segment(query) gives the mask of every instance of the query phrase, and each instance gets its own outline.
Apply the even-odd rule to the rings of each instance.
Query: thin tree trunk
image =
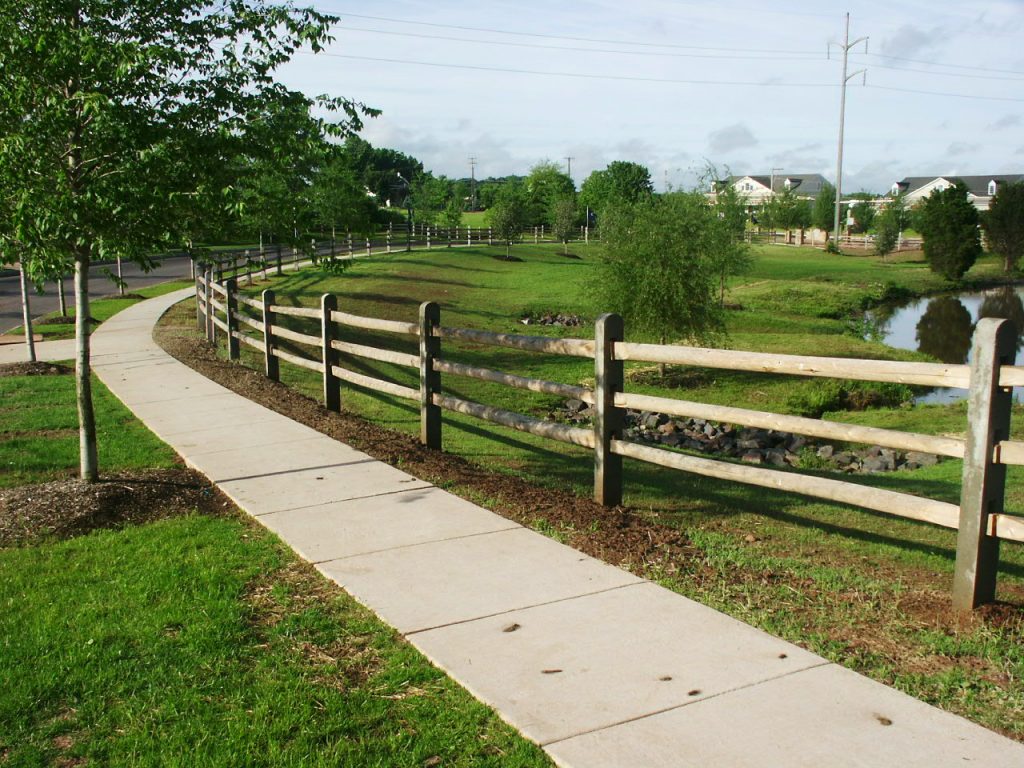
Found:
[[[124,296],[125,294],[125,290],[122,269],[122,263],[121,256],[117,254],[116,262],[119,295]]]
[[[98,479],[98,468],[96,428],[91,389],[91,368],[90,359],[88,274],[89,256],[87,251],[81,251],[76,255],[75,264],[76,349],[76,391],[79,420],[80,452],[80,476],[83,481],[94,482]]]
[[[64,278],[62,274],[57,280],[57,287],[59,303],[59,310],[62,317],[67,317],[67,308],[64,284]]]
[[[28,282],[23,263],[19,263],[20,283],[22,298],[23,320],[23,324],[25,335],[26,351],[27,361],[34,362],[37,360],[35,351],[29,299]]]

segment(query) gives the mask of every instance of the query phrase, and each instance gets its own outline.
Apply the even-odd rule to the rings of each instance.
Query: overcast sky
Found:
[[[650,169],[657,188],[691,185],[706,160],[737,173],[820,173],[835,181],[844,13],[851,12],[850,39],[871,38],[851,50],[850,73],[866,68],[866,87],[860,74],[850,80],[847,96],[843,185],[845,191],[881,191],[907,175],[1024,173],[1024,0],[852,0],[848,3],[761,1],[604,0],[564,3],[535,0],[390,0],[386,3],[316,0],[314,7],[341,17],[328,56],[300,55],[280,73],[285,82],[304,91],[350,97],[384,111],[362,133],[371,143],[414,154],[432,171],[454,177],[469,176],[469,156],[477,157],[476,178],[526,172],[541,159],[565,164],[569,155],[577,186],[592,171],[618,159],[641,162]]]

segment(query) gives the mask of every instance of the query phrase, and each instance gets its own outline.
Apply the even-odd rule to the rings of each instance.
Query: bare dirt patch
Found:
[[[56,375],[69,375],[74,373],[73,369],[69,367],[53,363],[45,362],[25,362],[0,365],[0,377],[27,376]]]
[[[78,479],[67,479],[40,484],[0,489],[0,547],[31,545],[46,540],[71,538],[101,528],[117,528],[197,512],[203,514],[221,514],[234,508],[230,501],[200,473],[184,468],[126,471],[108,474],[95,483],[85,483]]]

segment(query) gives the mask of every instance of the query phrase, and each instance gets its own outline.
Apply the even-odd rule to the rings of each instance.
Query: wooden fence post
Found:
[[[333,373],[333,367],[339,364],[339,354],[332,344],[336,336],[334,323],[331,317],[331,313],[337,310],[337,297],[332,294],[323,294],[321,300],[322,326],[321,330],[322,344],[323,382],[324,402],[327,409],[332,411],[339,412],[341,408],[341,395],[340,380]]]
[[[226,313],[226,324],[228,328],[228,354],[230,360],[237,361],[240,356],[240,342],[236,335],[238,329],[237,312],[238,314],[237,301],[237,279],[231,278],[226,283],[226,295],[225,299]]]
[[[595,434],[594,497],[597,502],[605,506],[615,506],[621,503],[623,489],[622,466],[622,456],[611,453],[611,444],[612,439],[621,439],[624,420],[623,410],[614,404],[615,394],[622,391],[624,382],[623,363],[613,359],[613,342],[624,340],[624,323],[619,315],[608,313],[599,317],[595,324],[595,413],[594,426]]]
[[[208,342],[213,343],[214,340],[213,331],[214,326],[212,320],[214,314],[211,302],[212,290],[211,286],[212,284],[214,271],[212,267],[209,267],[206,272],[206,280],[204,288],[204,297],[205,315],[204,319],[205,327],[205,332]]]
[[[441,391],[441,374],[433,368],[433,360],[440,355],[440,337],[435,334],[435,327],[440,326],[440,306],[434,302],[425,302],[420,305],[420,334],[419,341],[420,363],[420,401],[421,423],[421,443],[429,448],[440,450],[442,443],[442,430],[441,407],[433,403],[433,395]]]
[[[276,299],[274,290],[267,289],[262,292],[264,333],[265,355],[265,372],[267,377],[275,381],[279,381],[279,360],[273,353],[274,338],[273,333],[274,312],[270,309]]]
[[[205,269],[197,273],[195,278],[196,300],[196,314],[197,330],[201,332],[205,329],[205,320],[202,300],[204,296],[202,287],[205,280],[206,272]]]
[[[994,600],[999,556],[999,538],[988,535],[989,516],[1003,512],[1006,466],[994,462],[994,450],[998,442],[1009,439],[1012,389],[999,387],[1000,365],[1013,365],[1016,352],[1016,330],[1010,321],[989,318],[978,321],[974,335],[968,405],[968,422],[965,444],[960,512],[953,590],[953,608],[959,611],[969,611],[980,605]]]

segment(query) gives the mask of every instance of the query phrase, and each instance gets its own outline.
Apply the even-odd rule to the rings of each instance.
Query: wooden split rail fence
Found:
[[[263,353],[266,376],[278,380],[280,359],[322,374],[325,407],[340,410],[342,382],[419,403],[422,444],[438,450],[442,444],[442,411],[458,412],[527,433],[591,449],[594,453],[594,497],[604,506],[622,502],[624,457],[704,476],[820,498],[958,530],[953,596],[954,607],[965,611],[994,600],[1000,539],[1024,542],[1024,518],[1003,512],[1007,465],[1024,465],[1024,442],[1009,440],[1013,386],[1024,386],[1024,367],[1014,367],[1016,332],[1007,320],[979,320],[973,343],[973,363],[966,365],[799,356],[625,342],[623,319],[610,313],[597,319],[594,339],[562,339],[497,333],[443,326],[437,303],[422,303],[417,323],[363,317],[339,311],[335,297],[325,293],[318,309],[278,305],[273,289],[256,299],[240,294],[234,278],[221,285],[210,271],[197,277],[197,322],[212,343],[220,332],[226,336],[230,359],[238,360],[242,343]],[[969,389],[968,423],[965,439],[926,435],[624,392],[624,363],[628,361],[685,365],[728,370]],[[627,408],[905,450],[920,451],[964,460],[960,505],[844,481],[700,457],[622,439]],[[441,348],[443,340],[595,360],[594,389],[521,376],[444,359]],[[444,394],[441,374],[465,377],[578,400],[594,406],[594,428],[568,426]],[[340,367],[340,355],[389,363],[419,370],[419,388],[408,387]],[[418,355],[339,340],[338,326],[418,338]],[[304,319],[318,326],[313,334],[282,326],[280,316]],[[281,339],[314,351],[308,357],[282,348]]]

